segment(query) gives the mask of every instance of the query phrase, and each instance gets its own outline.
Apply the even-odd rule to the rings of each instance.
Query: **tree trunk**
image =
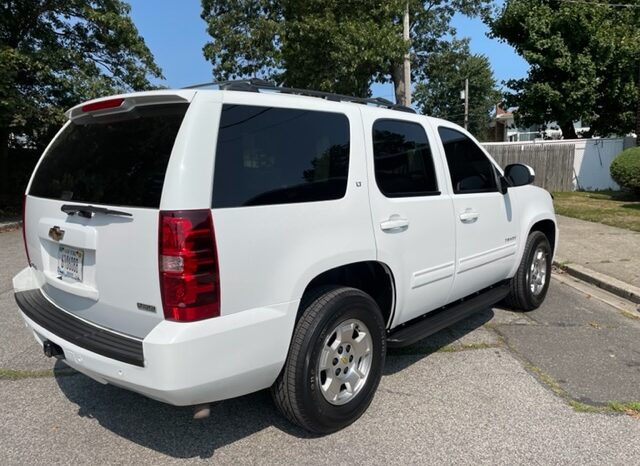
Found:
[[[566,139],[577,139],[577,135],[574,128],[573,121],[569,121],[564,123],[560,125],[562,132],[563,138]]]
[[[0,127],[0,199],[6,199],[9,193],[9,149],[8,145],[9,141],[9,129],[5,127]]]
[[[402,62],[393,66],[392,73],[392,78],[394,86],[396,104],[401,105],[406,105],[405,87],[404,74],[404,67]]]

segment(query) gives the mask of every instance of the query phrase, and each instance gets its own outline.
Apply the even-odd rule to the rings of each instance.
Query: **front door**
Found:
[[[438,130],[447,162],[452,187],[456,229],[456,276],[452,293],[449,300],[453,301],[462,298],[505,279],[513,267],[519,242],[516,218],[510,193],[500,194],[498,186],[497,169],[481,148],[469,137],[460,131],[451,127],[440,126]]]

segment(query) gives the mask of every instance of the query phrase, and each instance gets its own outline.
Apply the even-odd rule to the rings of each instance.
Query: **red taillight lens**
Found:
[[[27,196],[25,195],[23,196],[22,211],[22,229],[23,239],[28,265],[31,266],[31,263],[27,244],[26,235],[26,208]]]
[[[110,99],[83,105],[81,108],[83,112],[88,112],[107,109],[119,107],[121,106],[125,99],[123,98],[117,98],[115,99]]]
[[[211,211],[207,210],[161,211],[159,222],[159,267],[161,292],[165,318],[183,322],[189,322],[220,316],[220,292],[217,253]]]

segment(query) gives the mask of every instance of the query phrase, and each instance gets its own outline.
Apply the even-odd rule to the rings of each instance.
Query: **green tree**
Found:
[[[634,127],[637,101],[638,65],[640,57],[639,8],[618,7],[619,1],[600,0],[596,2],[570,2],[554,0],[507,0],[498,16],[490,21],[492,35],[509,43],[530,65],[528,76],[522,79],[508,81],[506,85],[514,91],[506,97],[508,105],[519,107],[518,114],[525,124],[542,124],[557,120],[565,138],[576,138],[573,122],[580,119],[590,124],[591,132],[606,135],[614,133],[624,134]],[[625,0],[624,4],[640,4],[640,0]]]
[[[501,98],[501,92],[496,89],[496,82],[487,56],[471,54],[467,40],[454,40],[445,48],[431,55],[425,65],[425,80],[416,84],[414,97],[417,105],[424,114],[445,119],[463,125],[464,121],[464,102],[461,98],[461,92],[464,88],[465,79],[469,79],[469,131],[481,140],[486,139],[490,121],[490,112]]]
[[[0,194],[6,194],[9,169],[8,164],[9,147],[24,146],[42,149],[62,122],[64,109],[87,99],[122,90],[138,90],[150,87],[147,76],[162,77],[161,72],[128,14],[130,9],[128,4],[119,0],[4,0],[0,5]]]
[[[392,20],[394,13],[393,2],[358,0],[345,1],[335,0],[289,0],[281,2],[286,4],[282,46],[281,51],[283,72],[277,79],[287,85],[365,96],[369,94],[369,87],[373,77],[389,67],[389,57],[402,57],[405,47],[399,23]]]
[[[471,15],[486,14],[490,0],[203,0],[202,17],[213,40],[204,46],[204,56],[212,62],[214,79],[219,80],[252,77],[272,79],[284,85],[366,96],[373,81],[394,83],[398,94],[404,53],[410,51],[413,79],[421,77],[427,57],[441,46],[446,36],[455,33],[450,21],[456,12]],[[402,18],[407,3],[410,11],[411,38],[408,44],[402,37]]]

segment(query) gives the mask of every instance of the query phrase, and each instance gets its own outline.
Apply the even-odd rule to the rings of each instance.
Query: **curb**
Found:
[[[636,304],[640,304],[640,288],[634,286],[612,277],[592,270],[580,265],[576,264],[567,263],[560,259],[558,259],[553,262],[554,265],[568,274],[574,277],[603,289],[632,302]]]

